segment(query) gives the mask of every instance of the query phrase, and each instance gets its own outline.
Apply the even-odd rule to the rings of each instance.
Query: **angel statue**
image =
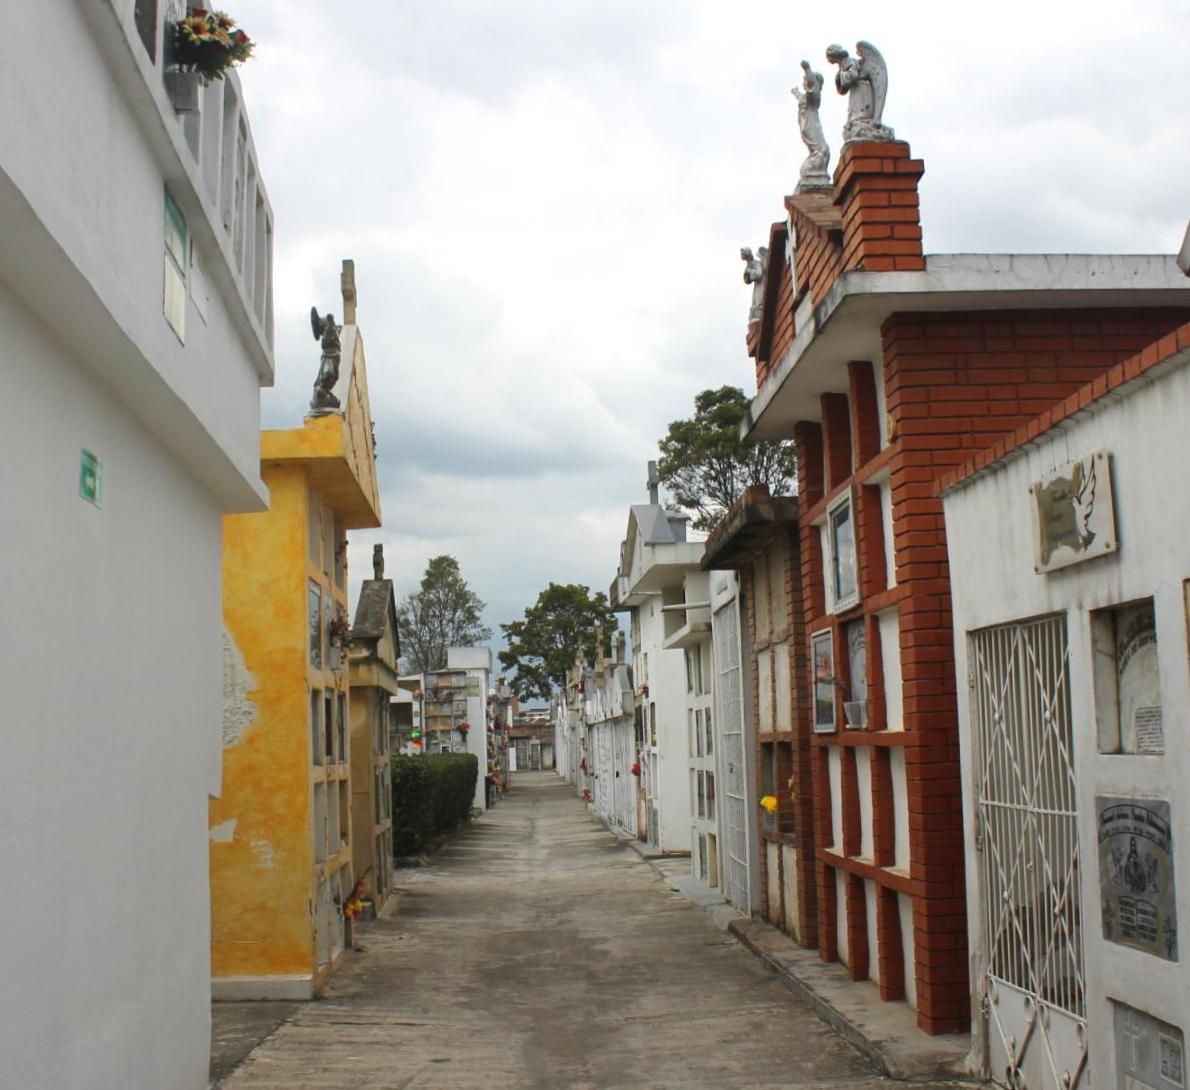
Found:
[[[819,114],[824,79],[821,74],[812,70],[808,61],[802,59],[803,83],[801,88],[795,86],[790,92],[798,99],[798,120],[801,137],[809,153],[801,165],[797,192],[813,189],[830,189],[832,184],[828,171],[830,150],[825,138]]]
[[[758,256],[749,248],[745,247],[740,249],[740,257],[745,263],[743,278],[745,284],[750,284],[753,290],[752,301],[749,313],[748,324],[750,325],[760,321],[763,315],[765,288],[769,251],[767,247],[760,247]]]
[[[319,316],[316,307],[312,307],[310,316],[313,335],[316,340],[320,339],[322,352],[320,368],[315,382],[310,406],[311,412],[324,412],[340,408],[340,401],[332,392],[339,378],[341,346],[339,334],[342,327],[336,324],[330,312],[324,317]]]
[[[838,65],[835,82],[838,93],[848,95],[848,117],[843,133],[845,143],[855,141],[891,141],[895,139],[893,129],[881,123],[887,88],[887,67],[879,50],[869,42],[859,41],[856,46],[858,57],[852,58],[842,46],[835,44],[828,47],[826,57],[829,62]]]

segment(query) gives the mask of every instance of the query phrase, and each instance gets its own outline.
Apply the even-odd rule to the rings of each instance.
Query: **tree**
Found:
[[[398,607],[397,618],[403,654],[402,660],[404,672],[419,673],[443,669],[447,666],[447,648],[457,646],[469,646],[481,643],[491,638],[492,630],[481,622],[485,604],[470,588],[463,578],[457,561],[449,555],[440,555],[429,560],[418,591],[408,596]]]
[[[501,667],[517,671],[509,684],[521,700],[537,698],[548,700],[555,689],[564,686],[566,675],[580,653],[589,665],[594,665],[597,639],[602,636],[604,650],[609,651],[617,629],[616,619],[604,592],[593,594],[587,586],[575,584],[551,584],[539,594],[536,604],[526,609],[523,620],[500,625],[508,646],[498,656]]]
[[[696,397],[694,417],[672,422],[660,443],[659,478],[680,506],[695,513],[694,529],[711,530],[751,484],[766,484],[773,495],[790,494],[796,477],[796,459],[792,441],[764,441],[746,445],[740,438],[740,426],[750,402],[740,387],[725,386],[700,392]]]

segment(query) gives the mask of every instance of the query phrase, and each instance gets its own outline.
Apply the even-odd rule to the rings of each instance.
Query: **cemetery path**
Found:
[[[220,1085],[226,1090],[631,1090],[809,1090],[814,1087],[865,1090],[898,1085],[877,1077],[870,1064],[763,970],[757,961],[702,910],[663,884],[657,872],[592,819],[571,789],[551,773],[520,773],[506,798],[439,852],[428,867],[400,871],[396,914],[360,928],[363,953],[349,953],[320,1000],[298,1006]],[[219,1004],[216,1028],[236,1021],[239,1004]]]

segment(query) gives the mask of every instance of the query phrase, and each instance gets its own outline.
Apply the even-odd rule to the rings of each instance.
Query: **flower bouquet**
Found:
[[[205,8],[191,7],[187,16],[174,24],[173,47],[173,59],[180,67],[195,72],[205,85],[212,80],[224,78],[225,71],[233,65],[243,63],[251,56],[254,44],[242,30],[235,29],[235,21],[223,12],[208,12]]]

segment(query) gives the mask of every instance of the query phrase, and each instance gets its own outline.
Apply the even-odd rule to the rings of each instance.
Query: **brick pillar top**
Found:
[[[843,271],[861,268],[868,271],[921,270],[925,268],[919,214],[918,183],[925,169],[923,160],[911,158],[909,145],[904,142],[856,141],[845,145],[834,174],[834,203],[841,211],[843,230]]]

